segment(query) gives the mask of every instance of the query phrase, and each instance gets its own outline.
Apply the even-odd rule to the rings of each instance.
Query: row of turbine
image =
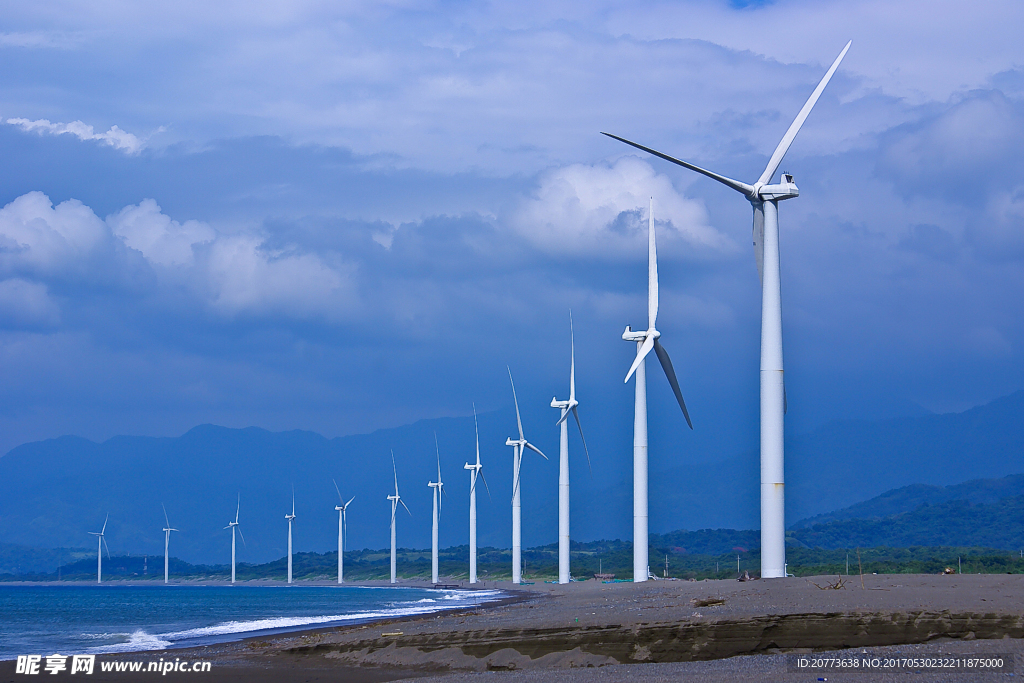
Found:
[[[750,185],[705,169],[610,133],[603,134],[650,154],[703,175],[741,193],[751,204],[753,212],[753,243],[762,292],[761,360],[760,365],[761,519],[762,578],[786,577],[784,497],[784,417],[788,407],[783,370],[778,202],[800,196],[791,174],[782,173],[782,183],[772,184],[775,174],[805,121],[850,48],[850,40],[830,66],[785,133],[757,181]],[[652,350],[656,353],[689,427],[693,427],[669,357],[660,341],[661,333],[656,327],[659,302],[656,244],[652,197],[649,218],[648,329],[635,331],[627,326],[621,337],[637,344],[637,354],[624,381],[636,376],[634,435],[634,581],[646,581],[650,576],[648,561],[648,452],[645,360]],[[568,454],[566,418],[571,411],[582,434],[575,396],[574,347],[568,401],[551,400],[552,407],[561,409],[559,488],[559,583],[568,582],[569,511]],[[505,444],[514,447],[512,515],[513,582],[521,582],[521,539],[520,472],[522,456],[527,448],[547,457],[525,439],[513,382],[519,439],[508,438]],[[477,477],[482,477],[477,429],[477,455],[475,465],[465,464],[471,472],[470,519],[470,583],[476,583],[476,531],[475,492]],[[442,491],[438,451],[438,481],[429,483],[434,496],[432,578],[437,583],[437,539]],[[408,510],[398,492],[397,470],[392,453],[396,493],[387,497],[392,503],[391,540],[391,581],[396,582],[395,518],[399,502]],[[342,579],[344,510],[348,503],[341,502],[339,525],[339,583]],[[106,521],[98,537],[98,581],[101,576],[101,554]],[[237,507],[235,519],[227,528],[232,528],[232,582],[234,578],[234,533],[238,525]],[[295,517],[293,509],[289,519],[289,582],[291,578],[291,523]],[[168,522],[165,532],[165,581],[167,572],[167,540],[172,530]]]

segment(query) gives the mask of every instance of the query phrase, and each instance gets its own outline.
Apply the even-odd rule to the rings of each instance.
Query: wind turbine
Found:
[[[293,567],[292,550],[292,525],[293,521],[296,517],[295,512],[294,489],[293,486],[292,495],[292,511],[290,515],[286,514],[285,517],[288,521],[288,548],[287,571],[287,583],[292,584]]]
[[[432,488],[433,500],[432,535],[432,584],[439,584],[438,540],[440,511],[440,500],[441,494],[447,495],[443,489],[444,485],[441,478],[439,455],[439,449],[435,431],[435,447],[437,454],[438,476],[437,482],[428,482],[428,486]]]
[[[558,533],[559,547],[559,566],[558,583],[563,584],[570,583],[570,558],[569,502],[568,426],[567,419],[570,413],[575,418],[585,450],[589,468],[590,464],[589,455],[579,418],[577,408],[579,404],[575,397],[574,346],[571,312],[570,313],[571,350],[570,385],[569,401],[560,401],[553,397],[550,406],[561,409],[561,416],[556,425],[560,427],[559,492],[559,529]]]
[[[336,488],[340,505],[335,506],[335,510],[339,512],[338,549],[338,583],[343,584],[343,556],[345,544],[345,540],[347,536],[347,523],[346,514],[347,508],[353,501],[354,497],[346,503],[341,495],[338,487],[336,481],[332,480]]]
[[[96,535],[98,538],[98,555],[97,578],[97,583],[102,583],[102,551],[105,546],[109,560],[109,548],[106,543],[104,535],[105,533],[105,528],[109,519],[109,514],[108,512],[100,532],[86,532],[92,535]]]
[[[726,177],[614,135],[604,134],[644,151],[713,179],[741,193],[752,205],[755,258],[762,286],[762,310],[760,386],[762,577],[767,578],[785,577],[784,466],[784,416],[787,406],[783,370],[778,202],[800,195],[791,174],[783,173],[781,184],[770,184],[784,157],[806,119],[851,46],[852,40],[845,46],[807,100],[778,145],[758,180],[751,185]]]
[[[169,543],[170,533],[179,530],[170,527],[169,521],[165,507],[162,503],[162,508],[164,513],[166,526],[163,530],[165,533],[165,560],[164,564],[165,572],[165,584],[169,583]]]
[[[232,532],[231,557],[231,584],[235,583],[236,546],[235,535],[236,529],[244,545],[245,545],[244,536],[241,532],[239,524],[240,498],[239,493],[236,508],[236,516],[234,521],[229,523],[224,529],[230,528]]]
[[[654,349],[670,384],[688,425],[693,427],[681,393],[672,364],[666,351],[659,340],[661,333],[655,328],[659,305],[659,293],[655,229],[652,198],[649,213],[649,325],[646,331],[632,331],[628,325],[622,335],[623,340],[637,343],[637,355],[623,382],[627,382],[631,376],[636,375],[634,433],[634,582],[645,582],[649,576],[648,553],[648,436],[645,358]]]
[[[397,584],[396,563],[396,517],[397,507],[399,503],[404,507],[411,517],[411,512],[399,495],[397,477],[397,469],[395,463],[394,455],[392,449],[391,454],[393,465],[395,488],[395,494],[387,496],[388,500],[392,502],[391,529],[391,561],[390,565],[391,573],[390,583]]]
[[[466,462],[464,468],[470,471],[471,482],[469,516],[469,530],[470,560],[469,583],[474,585],[477,581],[477,527],[476,504],[476,484],[478,477],[482,478],[489,497],[489,489],[482,471],[482,466],[480,462],[479,434],[477,416],[474,402],[474,421],[476,433],[476,463],[472,465]]]
[[[513,564],[512,573],[512,583],[521,584],[521,507],[520,472],[522,456],[526,448],[533,450],[547,460],[547,456],[535,446],[527,441],[524,437],[518,403],[510,370],[508,368],[516,410],[519,435],[518,441],[507,437],[506,445],[514,447],[513,477],[512,520],[512,560]]]

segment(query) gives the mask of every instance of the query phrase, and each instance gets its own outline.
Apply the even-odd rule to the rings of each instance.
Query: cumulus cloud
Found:
[[[350,273],[344,265],[329,265],[318,256],[292,247],[267,249],[264,236],[257,231],[221,235],[209,225],[194,220],[181,223],[166,215],[152,198],[126,207],[102,220],[90,208],[73,199],[54,206],[44,193],[32,192],[18,198],[0,210],[0,277],[8,277],[6,288],[0,296],[0,317],[37,323],[58,318],[47,296],[48,283],[67,281],[70,272],[80,283],[91,284],[135,270],[139,256],[159,281],[180,290],[182,285],[196,295],[198,305],[223,315],[247,314],[297,318],[335,316],[350,310],[354,300],[350,291]]]
[[[41,135],[45,134],[56,135],[71,134],[84,141],[95,140],[131,155],[138,154],[146,144],[136,136],[121,129],[116,125],[112,126],[109,130],[103,133],[96,133],[93,127],[78,120],[67,123],[52,123],[46,119],[32,120],[21,118],[8,118],[7,123],[18,127],[27,132],[35,132]]]
[[[63,277],[72,272],[79,272],[89,267],[97,253],[108,247],[109,229],[89,208],[73,198],[54,207],[47,195],[37,191],[22,195],[0,210],[0,267],[4,273],[32,274],[41,277]]]
[[[185,266],[193,263],[193,245],[209,242],[215,238],[215,231],[207,224],[192,220],[180,223],[164,215],[154,199],[146,199],[139,204],[125,207],[120,211],[107,217],[106,221],[113,233],[123,239],[128,246],[141,252],[151,262],[166,266]]]
[[[657,174],[647,162],[628,155],[611,165],[576,164],[551,170],[543,175],[533,196],[523,201],[511,216],[509,222],[514,229],[541,250],[551,254],[597,256],[619,258],[627,255],[631,258],[637,247],[646,244],[650,199],[654,197],[654,211],[656,222],[665,226],[662,236],[666,244],[681,239],[691,247],[721,252],[736,249],[735,243],[708,224],[708,217],[701,202],[687,198],[678,192],[666,176]]]

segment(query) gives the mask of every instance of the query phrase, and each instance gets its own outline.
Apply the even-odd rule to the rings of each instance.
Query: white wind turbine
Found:
[[[476,411],[474,403],[474,421],[476,433],[476,461],[474,465],[466,463],[464,468],[470,471],[471,482],[470,493],[469,520],[469,532],[470,560],[469,583],[474,585],[477,581],[477,527],[476,504],[476,484],[478,477],[482,479],[489,497],[489,489],[482,471],[482,466],[480,462],[479,434]]]
[[[347,537],[347,522],[346,515],[347,507],[353,502],[354,497],[345,503],[337,484],[333,479],[339,499],[339,505],[334,507],[339,513],[338,546],[338,583],[343,584],[343,556],[345,544],[345,540]]]
[[[162,508],[164,513],[166,526],[163,530],[165,533],[165,555],[164,559],[165,579],[165,584],[169,583],[169,540],[171,532],[180,531],[170,527],[169,520],[165,507],[162,503]]]
[[[555,426],[560,426],[559,495],[559,528],[558,532],[559,550],[559,565],[558,582],[563,585],[570,582],[570,531],[569,527],[570,517],[568,446],[568,426],[567,419],[570,413],[575,418],[585,450],[589,468],[590,464],[589,455],[579,418],[577,408],[579,404],[575,397],[574,344],[574,338],[572,330],[572,321],[570,313],[571,351],[570,384],[570,393],[568,401],[560,401],[553,397],[550,405],[561,410],[561,417]]]
[[[622,336],[623,340],[637,343],[637,355],[625,378],[625,383],[636,373],[634,435],[634,582],[646,581],[649,576],[648,553],[648,437],[645,357],[654,349],[686,420],[692,430],[692,425],[669,356],[659,340],[661,333],[655,328],[659,305],[659,293],[655,229],[652,198],[649,215],[649,325],[646,331],[632,331],[628,325]]]
[[[439,549],[439,545],[438,541],[441,497],[441,494],[448,495],[443,491],[444,484],[442,483],[439,456],[439,449],[435,431],[435,447],[437,455],[438,477],[437,482],[428,482],[428,486],[432,489],[433,499],[432,536],[432,584],[439,584],[439,560],[438,555]]]
[[[787,406],[783,370],[778,202],[800,195],[791,175],[783,172],[782,184],[770,184],[784,157],[810,112],[850,48],[851,40],[843,49],[807,100],[778,145],[759,179],[752,185],[731,179],[614,135],[605,134],[620,141],[713,179],[743,194],[753,207],[753,238],[756,262],[762,286],[762,315],[760,372],[761,504],[761,530],[762,576],[768,578],[785,577],[784,452],[784,416]]]
[[[290,515],[286,513],[285,517],[288,521],[288,541],[287,576],[287,583],[292,584],[293,572],[292,545],[292,525],[293,521],[296,517],[295,512],[294,487],[293,486],[292,495],[292,511]]]
[[[234,584],[236,573],[235,569],[236,561],[236,545],[235,534],[236,530],[244,545],[245,545],[244,536],[241,532],[239,524],[240,500],[240,495],[239,493],[236,508],[236,516],[234,521],[229,523],[224,529],[231,529],[232,533],[231,554],[231,583]]]
[[[109,519],[109,514],[108,512],[100,532],[86,532],[92,535],[96,535],[98,538],[98,555],[97,578],[97,583],[101,583],[102,579],[102,552],[105,546],[109,560],[109,548],[106,543],[104,535],[105,533],[105,528]]]
[[[547,456],[535,446],[527,441],[524,436],[518,404],[510,369],[508,368],[515,404],[519,434],[518,441],[507,437],[506,445],[514,447],[513,475],[512,522],[512,583],[521,584],[521,506],[520,473],[522,456],[526,448],[533,450],[547,460]]]
[[[391,529],[391,561],[390,566],[391,572],[390,583],[394,584],[397,583],[396,546],[396,517],[397,507],[400,502],[411,518],[411,512],[399,495],[397,477],[397,469],[395,463],[393,449],[391,455],[393,463],[395,490],[395,494],[387,496],[388,500],[392,502]]]

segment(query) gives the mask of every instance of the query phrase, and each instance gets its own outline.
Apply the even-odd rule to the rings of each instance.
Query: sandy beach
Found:
[[[152,661],[159,658],[212,661],[210,674],[166,674],[165,680],[270,681],[347,681],[372,683],[413,678],[450,683],[484,680],[525,681],[643,680],[647,681],[750,680],[797,681],[830,680],[883,681],[904,679],[912,673],[819,673],[790,670],[793,655],[834,651],[878,656],[1001,655],[1024,655],[1024,575],[874,575],[847,579],[836,589],[837,576],[753,581],[659,581],[642,584],[588,582],[519,586],[490,582],[482,587],[506,590],[510,597],[493,605],[452,613],[313,630],[196,648],[102,656],[106,660]],[[1010,675],[969,673],[929,674],[917,680],[979,680]],[[152,680],[157,674],[95,673],[92,681]],[[25,680],[8,661],[0,671],[2,680]]]

